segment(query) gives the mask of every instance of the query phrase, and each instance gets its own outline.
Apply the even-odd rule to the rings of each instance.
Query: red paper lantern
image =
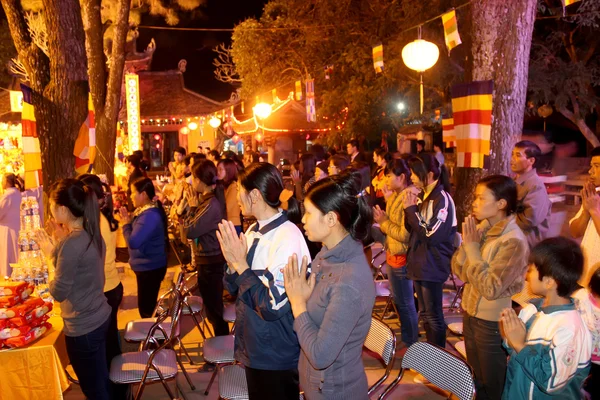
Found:
[[[158,141],[158,140],[162,139],[161,138],[159,134],[155,134],[154,137],[154,139]]]
[[[160,149],[160,145],[158,142],[156,145],[157,150],[158,149]]]

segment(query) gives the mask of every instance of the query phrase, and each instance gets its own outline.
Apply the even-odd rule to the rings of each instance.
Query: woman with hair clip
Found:
[[[118,331],[117,315],[123,296],[123,287],[116,266],[116,232],[119,225],[114,216],[114,212],[110,187],[106,184],[102,182],[98,176],[91,174],[84,174],[77,177],[77,179],[93,190],[98,200],[98,204],[100,211],[100,232],[105,244],[106,250],[104,264],[104,271],[105,281],[103,290],[108,302],[112,309],[111,316],[111,320],[108,332],[106,345],[107,355],[107,362],[109,366],[112,358],[121,353],[120,338]]]
[[[444,166],[440,167],[438,162],[432,154],[423,153],[416,157],[412,157],[408,162],[411,172],[411,179],[414,185],[422,191],[422,201],[419,206],[417,194],[407,191],[403,204],[406,222],[411,232],[407,256],[407,277],[414,281],[420,313],[423,318],[427,341],[444,348],[446,342],[446,326],[443,315],[442,302],[443,283],[448,279],[450,272],[450,260],[455,250],[455,240],[457,223],[454,203],[449,193],[449,186],[447,170]]]
[[[401,324],[402,341],[408,347],[418,340],[418,321],[414,298],[414,290],[413,281],[407,278],[407,254],[410,236],[410,232],[405,223],[404,200],[408,193],[418,194],[418,189],[412,186],[410,169],[404,159],[394,159],[386,167],[387,181],[384,191],[387,207],[385,212],[377,205],[374,209],[374,221],[380,225],[381,232],[386,236],[385,240],[387,272],[399,317]]]
[[[364,342],[370,328],[372,311],[375,300],[375,291],[369,266],[365,257],[362,242],[367,236],[373,219],[366,193],[360,191],[361,181],[360,173],[352,172],[343,174],[317,182],[308,192],[304,202],[306,210],[303,219],[306,232],[310,241],[323,243],[323,247],[312,263],[312,271],[307,279],[309,259],[303,256],[300,270],[297,253],[291,256],[284,271],[286,292],[295,318],[294,327],[302,350],[299,363],[300,383],[307,399],[368,399],[368,384],[361,356]]]
[[[184,194],[186,200],[190,207],[190,211],[183,223],[183,228],[188,239],[192,239],[193,258],[198,274],[198,285],[201,296],[204,302],[208,319],[213,326],[216,336],[229,335],[229,327],[227,322],[223,320],[223,282],[225,261],[216,234],[218,225],[225,215],[225,200],[223,186],[217,182],[217,169],[212,161],[205,160],[194,164],[192,172],[192,185]]]
[[[239,204],[237,200],[238,190],[237,182],[238,176],[238,168],[234,160],[225,158],[218,161],[217,170],[218,180],[222,182],[225,192],[226,214],[226,219],[232,222],[236,228],[238,234],[242,232],[242,227],[241,212]]]
[[[50,256],[55,269],[54,278],[49,284],[50,295],[60,303],[61,313],[64,323],[65,342],[68,355],[84,395],[89,399],[112,399],[106,356],[106,340],[111,318],[111,309],[103,292],[104,282],[104,261],[105,249],[100,230],[98,201],[93,190],[75,179],[64,179],[57,183],[50,194],[50,210],[55,222],[54,237],[60,241],[54,246],[44,235],[37,235],[44,253]]]
[[[232,222],[222,221],[217,234],[228,268],[225,278],[226,287],[232,295],[237,294],[236,315],[235,358],[244,365],[250,400],[297,400],[299,396],[298,377],[298,360],[300,349],[293,327],[293,315],[284,288],[283,270],[291,254],[309,258],[308,248],[301,232],[280,209],[280,195],[284,187],[282,176],[275,166],[267,163],[251,164],[239,177],[238,183],[239,191],[238,198],[244,216],[257,218],[257,222],[251,226],[245,234],[237,235]]]
[[[476,188],[472,216],[467,216],[462,226],[463,242],[452,258],[452,270],[465,284],[462,301],[465,344],[468,360],[474,371],[478,399],[500,399],[503,391],[507,366],[507,354],[504,348],[499,323],[503,309],[512,307],[511,296],[521,291],[527,270],[529,247],[527,239],[517,224],[514,215],[517,208],[517,185],[510,177],[499,175],[490,175],[480,180]]]
[[[132,215],[123,206],[120,210],[123,234],[128,246],[130,258],[129,263],[136,276],[138,291],[138,307],[141,318],[149,318],[153,316],[161,283],[165,276],[167,267],[167,218],[161,202],[156,199],[156,195],[152,180],[148,178],[142,178],[133,182],[130,187],[132,203],[136,209]]]

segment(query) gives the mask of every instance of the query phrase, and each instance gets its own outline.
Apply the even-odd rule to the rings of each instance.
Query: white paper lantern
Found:
[[[435,44],[421,39],[417,39],[404,47],[402,51],[402,58],[406,66],[411,69],[420,72],[426,71],[435,65],[439,58],[439,49]]]

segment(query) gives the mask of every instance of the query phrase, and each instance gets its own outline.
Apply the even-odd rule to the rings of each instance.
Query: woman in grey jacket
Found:
[[[368,399],[368,385],[361,357],[363,344],[370,328],[372,310],[375,298],[375,292],[371,273],[364,254],[361,240],[366,237],[372,220],[372,215],[365,192],[360,192],[361,173],[353,172],[327,178],[314,184],[308,192],[304,202],[306,211],[302,220],[309,240],[323,243],[323,247],[313,262],[310,277],[306,278],[308,260],[304,257],[300,271],[298,267],[298,257],[294,254],[285,268],[284,275],[285,288],[295,319],[294,328],[302,349],[299,362],[300,385],[307,399]]]

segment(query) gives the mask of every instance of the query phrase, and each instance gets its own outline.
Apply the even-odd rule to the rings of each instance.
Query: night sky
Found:
[[[183,59],[187,59],[187,69],[184,75],[186,87],[191,90],[218,101],[227,100],[234,88],[227,84],[217,81],[214,77],[214,66],[212,65],[215,53],[211,50],[220,43],[230,43],[231,32],[170,31],[166,30],[145,29],[140,27],[140,33],[137,43],[138,51],[143,51],[153,37],[157,46],[152,65],[152,70],[159,71],[176,69],[179,61]],[[201,16],[195,15],[193,19],[181,13],[180,27],[215,28],[232,28],[238,23],[250,17],[260,17],[266,0],[207,0],[202,9]],[[167,26],[160,18],[145,16],[142,20],[142,25]]]

